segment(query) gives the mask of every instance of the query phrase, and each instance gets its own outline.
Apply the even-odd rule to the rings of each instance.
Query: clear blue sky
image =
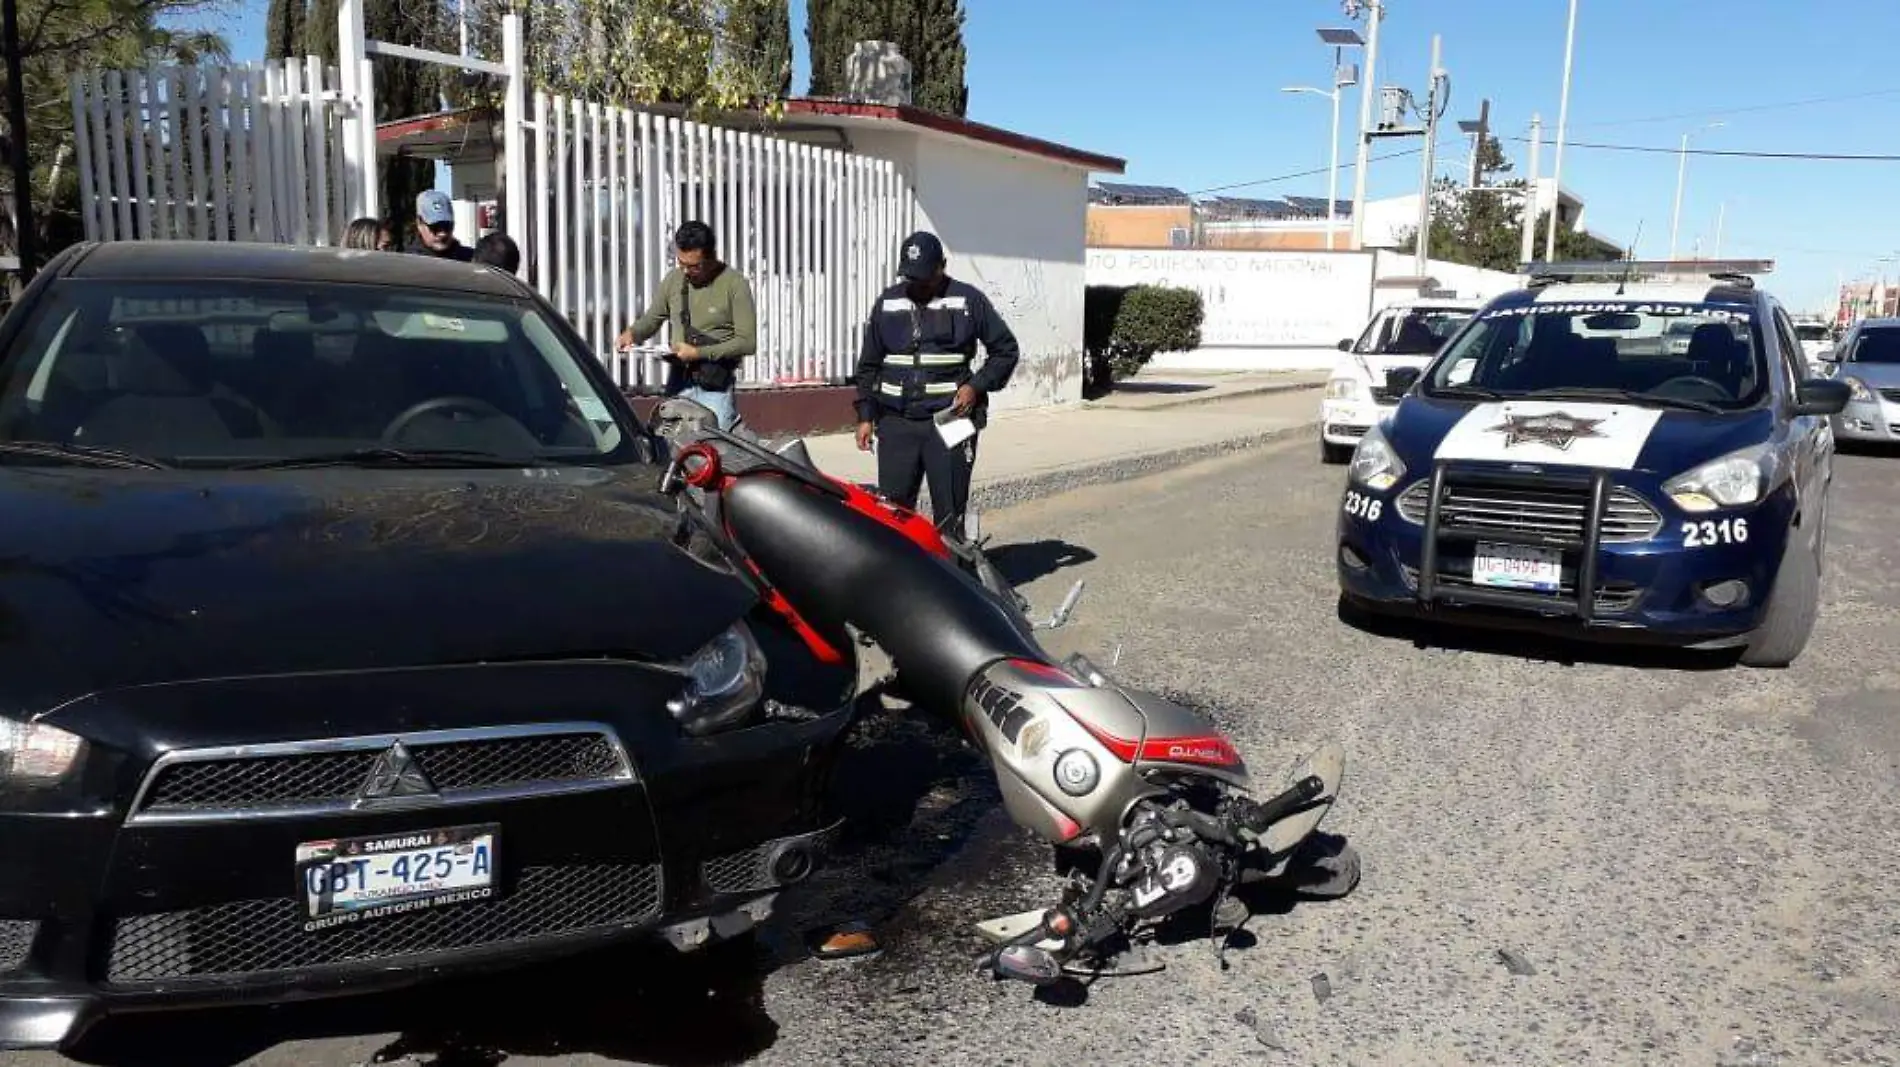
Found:
[[[965,0],[970,118],[1128,159],[1127,180],[1199,190],[1325,167],[1330,109],[1322,98],[1278,92],[1286,84],[1325,85],[1332,58],[1313,28],[1347,23],[1336,0]],[[1843,9],[1787,0],[1580,0],[1563,183],[1586,201],[1585,225],[1652,258],[1667,255],[1680,135],[1719,120],[1725,126],[1695,134],[1691,147],[1756,151],[1900,154],[1900,2],[1860,2]],[[1773,286],[1797,308],[1830,308],[1837,275],[1868,276],[1879,257],[1900,253],[1900,163],[1759,160],[1690,156],[1682,215],[1683,255],[1699,235],[1710,252],[1719,208],[1726,204],[1721,253],[1778,260]],[[1547,124],[1540,170],[1550,174],[1560,95],[1567,0],[1388,0],[1377,79],[1423,92],[1433,33],[1443,35],[1443,61],[1453,80],[1450,119],[1475,118],[1480,98],[1492,100],[1492,122],[1521,173],[1528,165],[1527,123],[1539,111]],[[1416,155],[1372,165],[1368,193],[1376,197],[1416,190],[1419,161]],[[243,0],[243,14],[231,31],[238,59],[260,56],[262,0]],[[1325,195],[1325,174],[1234,190],[1234,195]],[[1342,106],[1341,195],[1350,197],[1357,89]],[[1441,171],[1460,174],[1469,141],[1448,121],[1438,146]],[[797,93],[806,88],[802,3],[793,0]],[[1666,153],[1638,154],[1579,147],[1578,142],[1655,146]],[[1418,143],[1378,145],[1374,154]]]

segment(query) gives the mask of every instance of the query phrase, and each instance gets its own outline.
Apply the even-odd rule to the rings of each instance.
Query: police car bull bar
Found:
[[[1613,488],[1609,471],[1574,473],[1498,471],[1460,468],[1443,461],[1435,463],[1430,480],[1416,590],[1417,601],[1427,609],[1440,602],[1572,616],[1587,624],[1596,614],[1599,545],[1606,503]],[[1443,509],[1447,487],[1544,492],[1555,490],[1587,495],[1580,539],[1493,528],[1445,527]],[[1481,541],[1558,550],[1560,581],[1570,553],[1578,554],[1572,595],[1485,588],[1474,583],[1447,585],[1440,573],[1441,545],[1468,543],[1474,547]]]

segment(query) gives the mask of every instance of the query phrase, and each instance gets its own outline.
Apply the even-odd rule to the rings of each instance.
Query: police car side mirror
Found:
[[[1852,387],[1842,381],[1831,379],[1810,379],[1797,384],[1795,410],[1797,415],[1834,415],[1844,410],[1852,397]]]
[[[1346,352],[1350,352],[1352,347],[1352,339],[1347,338],[1339,341],[1336,346],[1339,351]]]
[[[1402,394],[1409,391],[1422,375],[1422,371],[1418,368],[1412,367],[1398,367],[1387,370],[1385,378],[1385,387],[1391,394]]]

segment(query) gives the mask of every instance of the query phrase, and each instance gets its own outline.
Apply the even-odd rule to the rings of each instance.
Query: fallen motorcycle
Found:
[[[666,453],[661,490],[682,499],[681,515],[712,543],[821,659],[841,660],[846,641],[861,640],[883,648],[914,707],[956,721],[993,766],[1004,807],[1016,823],[1069,854],[1100,852],[1094,870],[1075,870],[1054,904],[977,924],[992,946],[980,965],[993,974],[1044,986],[1072,974],[1117,973],[1117,958],[1135,930],[1200,905],[1211,905],[1213,933],[1238,926],[1248,911],[1233,891],[1250,882],[1281,881],[1307,897],[1343,896],[1358,883],[1358,859],[1348,846],[1313,848],[1317,828],[1334,803],[1343,774],[1344,751],[1330,742],[1307,757],[1284,792],[1255,800],[1248,768],[1233,744],[1207,717],[1159,696],[1117,684],[1081,654],[1058,662],[1037,643],[1035,630],[1062,625],[1080,593],[1079,582],[1050,621],[1032,623],[1020,598],[964,531],[947,532],[863,486],[820,472],[799,439],[772,446],[751,434],[721,431],[708,410],[682,398],[661,403],[649,429]]]

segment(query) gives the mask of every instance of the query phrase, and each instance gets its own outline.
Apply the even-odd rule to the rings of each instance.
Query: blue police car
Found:
[[[1342,608],[1605,640],[1705,648],[1740,647],[1743,664],[1784,667],[1801,654],[1816,618],[1834,445],[1829,418],[1850,400],[1845,383],[1812,378],[1788,313],[1751,278],[1773,270],[1771,261],[1525,264],[1527,287],[1492,299],[1423,368],[1391,370],[1387,384],[1403,400],[1356,446],[1336,527]]]

